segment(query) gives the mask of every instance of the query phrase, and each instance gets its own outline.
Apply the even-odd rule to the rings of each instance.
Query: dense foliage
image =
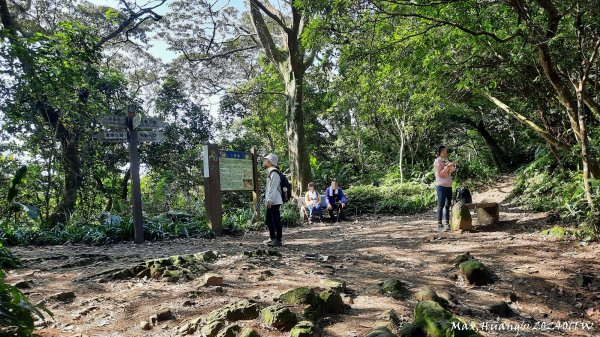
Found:
[[[335,178],[349,194],[352,214],[422,212],[434,204],[432,166],[437,144],[447,144],[451,159],[459,160],[456,184],[475,185],[519,169],[518,191],[522,202],[538,209],[554,209],[567,221],[592,225],[597,213],[600,135],[599,70],[600,13],[594,1],[580,1],[578,7],[558,0],[531,3],[524,0],[506,2],[336,1],[298,0],[265,7],[261,0],[248,0],[249,8],[225,1],[186,0],[150,2],[144,7],[127,0],[113,8],[86,1],[29,1],[24,4],[0,0],[2,22],[0,35],[0,222],[5,241],[11,244],[80,242],[101,244],[132,239],[131,203],[127,148],[121,143],[104,143],[93,136],[103,129],[99,117],[123,114],[128,106],[166,121],[163,143],[139,145],[143,166],[142,189],[147,240],[212,235],[204,218],[202,144],[211,141],[225,149],[246,150],[255,145],[260,153],[276,152],[282,159],[282,167],[300,193],[310,179],[322,190]],[[231,232],[253,227],[249,193],[224,193],[224,224]],[[293,205],[286,205],[282,214],[287,226],[298,224],[299,214]]]

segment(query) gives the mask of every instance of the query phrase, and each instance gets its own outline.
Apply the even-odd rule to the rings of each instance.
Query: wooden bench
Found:
[[[491,225],[499,223],[499,204],[491,200],[485,199],[478,203],[463,204],[462,202],[455,203],[452,208],[450,223],[450,228],[453,230],[470,230],[473,228],[470,210],[475,210],[477,217],[478,225]]]

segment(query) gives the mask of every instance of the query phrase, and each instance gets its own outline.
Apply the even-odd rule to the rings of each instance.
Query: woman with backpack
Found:
[[[277,168],[278,158],[275,154],[272,153],[265,157],[264,156],[263,165],[267,170],[268,174],[266,182],[265,198],[266,210],[266,217],[265,222],[269,230],[270,239],[264,242],[269,246],[282,246],[282,228],[280,208],[283,203],[280,172]]]
[[[451,173],[455,171],[456,161],[451,162],[447,159],[448,155],[447,149],[444,145],[440,145],[437,150],[437,157],[434,162],[436,189],[438,204],[437,211],[438,231],[447,231],[450,217],[450,209],[452,198],[452,180]],[[444,222],[442,225],[442,215],[444,215]]]

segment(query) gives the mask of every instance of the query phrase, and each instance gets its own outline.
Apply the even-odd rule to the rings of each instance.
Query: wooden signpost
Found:
[[[132,184],[133,209],[134,229],[134,242],[139,244],[144,243],[144,236],[142,204],[139,169],[140,165],[138,146],[139,142],[161,142],[164,137],[159,131],[140,131],[143,129],[158,129],[164,126],[165,122],[154,118],[148,118],[142,119],[140,114],[136,114],[134,107],[128,107],[127,116],[107,116],[100,119],[100,123],[105,127],[110,128],[123,128],[127,131],[105,131],[99,132],[95,137],[107,142],[118,142],[123,143],[128,142],[129,153],[130,157],[130,168]]]
[[[222,214],[221,191],[253,191],[253,222],[259,221],[258,201],[259,197],[258,184],[257,159],[255,147],[249,152],[231,151],[219,150],[217,146],[213,144],[206,144],[203,151],[204,173],[205,206],[208,223],[216,234],[219,235],[223,232],[222,223]]]

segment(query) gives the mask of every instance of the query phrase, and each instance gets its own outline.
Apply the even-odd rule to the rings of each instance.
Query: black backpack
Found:
[[[289,181],[286,176],[277,169],[273,170],[273,172],[275,172],[279,175],[280,179],[280,187],[281,195],[283,203],[287,203],[290,199],[291,195],[291,185]]]
[[[472,203],[472,197],[470,192],[468,188],[463,186],[463,187],[458,189],[457,192],[458,201],[462,201],[464,204],[468,204]]]

